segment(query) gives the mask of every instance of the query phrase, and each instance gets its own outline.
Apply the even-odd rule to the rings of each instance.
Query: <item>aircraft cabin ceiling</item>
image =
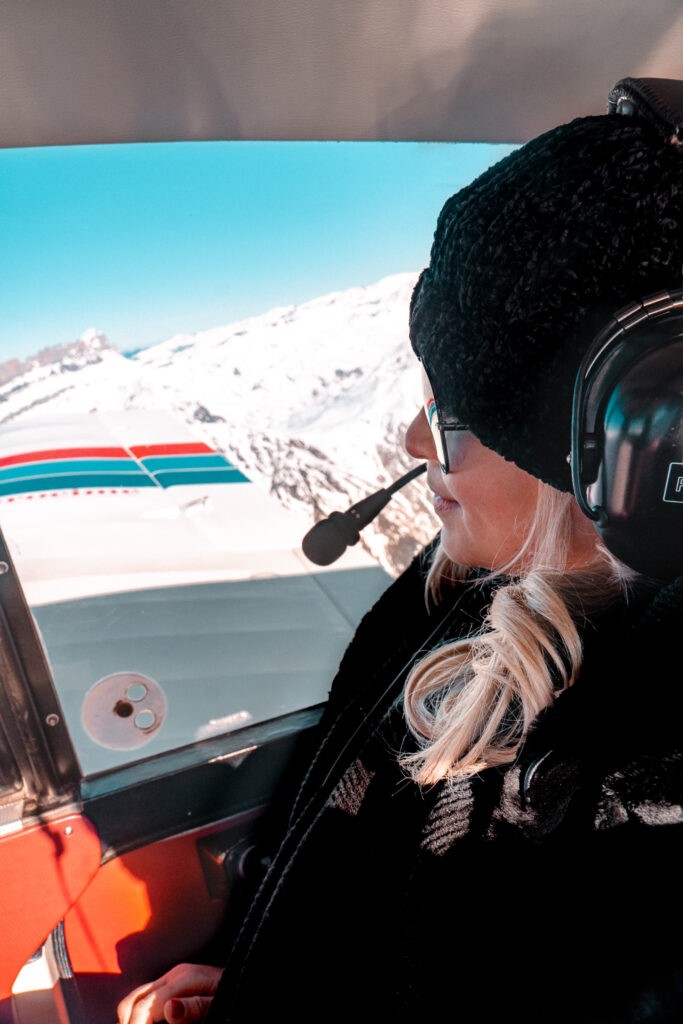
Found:
[[[578,114],[603,112],[609,88],[622,76],[683,78],[683,5],[680,0],[337,0],[2,0],[0,7],[0,144],[8,147],[108,142],[196,139],[365,139],[522,141]]]

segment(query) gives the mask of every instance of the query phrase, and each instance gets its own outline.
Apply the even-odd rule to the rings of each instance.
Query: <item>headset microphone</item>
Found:
[[[388,488],[383,488],[356,503],[344,512],[334,512],[328,517],[316,523],[303,539],[302,550],[308,559],[318,565],[328,565],[335,561],[343,554],[347,547],[358,542],[360,531],[372,521],[387,504],[395,492],[426,471],[426,464],[422,464],[403,476]]]

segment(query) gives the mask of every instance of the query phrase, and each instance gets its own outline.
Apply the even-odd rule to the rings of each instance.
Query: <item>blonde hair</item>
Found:
[[[540,482],[535,516],[524,543],[513,563],[477,582],[516,572],[497,587],[480,631],[474,635],[441,645],[413,667],[404,690],[404,713],[409,728],[418,741],[418,751],[400,756],[401,763],[417,783],[425,785],[459,774],[473,775],[488,767],[512,762],[535,716],[576,680],[583,659],[580,628],[588,616],[616,596],[636,576],[597,543],[589,563],[579,568],[567,567],[574,534],[573,497]],[[427,593],[437,603],[454,581],[466,579],[470,570],[454,564],[439,545],[427,579]]]

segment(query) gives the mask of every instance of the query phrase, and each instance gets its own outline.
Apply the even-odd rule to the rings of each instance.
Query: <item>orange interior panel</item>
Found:
[[[103,865],[91,884],[65,918],[65,940],[74,974],[103,975],[124,974],[128,989],[152,979],[178,962],[191,959],[212,940],[224,919],[228,898],[227,884],[223,892],[210,893],[197,849],[197,841],[226,827],[224,823],[159,841],[113,859]]]
[[[12,985],[20,969],[76,901],[98,870],[101,856],[100,841],[92,824],[80,815],[70,815],[3,837],[0,843],[0,876],[2,880],[1,913],[3,927],[0,931],[0,1000],[9,997]]]

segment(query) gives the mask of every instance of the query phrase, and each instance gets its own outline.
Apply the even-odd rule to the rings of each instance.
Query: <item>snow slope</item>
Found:
[[[218,450],[251,479],[292,509],[305,511],[311,522],[336,509],[343,509],[366,494],[388,484],[415,464],[401,449],[401,438],[420,400],[418,373],[407,335],[408,305],[416,274],[408,273],[389,277],[373,285],[334,293],[301,305],[274,309],[260,316],[191,335],[179,335],[127,358],[110,344],[101,332],[88,329],[76,343],[45,350],[32,359],[0,365],[0,426],[29,418],[36,423],[59,414],[149,409],[164,409],[192,427],[193,433]],[[362,536],[362,542],[384,567],[396,573],[438,528],[423,480],[404,488]]]

